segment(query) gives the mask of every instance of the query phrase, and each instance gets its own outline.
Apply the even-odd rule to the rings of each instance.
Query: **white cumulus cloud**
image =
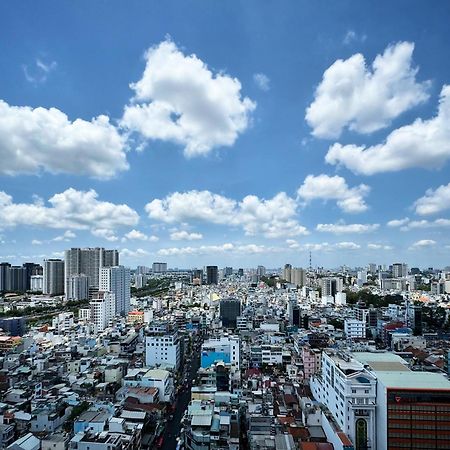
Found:
[[[63,192],[53,195],[48,201],[48,206],[39,199],[34,203],[15,203],[12,197],[0,190],[0,223],[3,228],[11,228],[19,226],[74,230],[90,230],[93,234],[105,236],[107,232],[98,230],[108,230],[109,237],[113,236],[112,231],[123,226],[132,226],[137,224],[139,220],[138,214],[127,205],[98,200],[98,193],[94,190],[80,191],[70,188]],[[70,231],[65,232],[65,238],[70,238],[74,234]]]
[[[405,225],[411,220],[407,217],[402,219],[397,219],[391,220],[387,222],[387,226],[392,227],[400,227]]]
[[[160,241],[158,237],[154,235],[149,236],[138,230],[134,229],[129,232],[125,234],[121,241],[125,242],[127,240],[139,240],[144,241],[155,242]]]
[[[263,235],[269,238],[287,237],[308,234],[306,228],[300,225],[296,217],[297,202],[282,191],[269,200],[261,199],[253,195],[248,195],[240,202],[209,191],[195,191],[182,192],[176,192],[163,199],[155,199],[146,205],[145,209],[150,218],[168,223],[179,223],[197,221],[241,227],[247,235]]]
[[[312,134],[317,137],[324,138],[338,138],[345,127],[360,133],[369,133],[388,126],[392,120],[404,112],[428,99],[428,82],[420,83],[416,82],[417,69],[412,66],[413,43],[405,42],[400,42],[394,45],[388,46],[382,55],[377,55],[371,67],[367,66],[364,56],[358,53],[345,60],[337,60],[324,72],[322,80],[316,90],[314,101],[306,110],[306,120],[313,130]]]
[[[135,249],[137,250],[133,250],[126,248],[124,248],[120,250],[120,255],[125,257],[126,258],[140,258],[145,257],[149,255],[149,252],[141,248]]]
[[[305,178],[304,182],[297,192],[298,196],[307,202],[317,199],[328,200],[336,200],[339,208],[345,212],[350,213],[357,213],[366,211],[368,207],[364,199],[370,191],[370,187],[364,184],[350,188],[344,178],[339,176],[330,176],[323,174],[317,176],[309,175]]]
[[[450,209],[450,182],[449,184],[440,186],[435,190],[430,189],[426,191],[425,195],[417,200],[414,204],[415,212],[420,215],[429,215],[433,214],[438,213],[445,210]],[[450,140],[450,134],[449,137]]]
[[[281,249],[274,247],[268,247],[263,245],[249,244],[243,244],[239,245],[231,243],[225,243],[218,245],[207,245],[196,247],[174,247],[161,249],[157,252],[159,256],[164,256],[168,257],[173,256],[209,255],[226,254],[240,255],[257,254],[277,252]]]
[[[392,246],[388,245],[372,243],[368,243],[370,244],[367,244],[367,248],[371,250],[392,250],[393,248]]]
[[[445,228],[450,227],[450,219],[439,218],[431,221],[423,219],[421,220],[411,220],[407,218],[399,220],[395,220],[388,222],[388,226],[396,227],[400,227],[400,231],[408,231],[412,229],[440,228]]]
[[[410,248],[411,249],[417,249],[428,248],[432,247],[436,245],[436,241],[429,239],[424,239],[422,240],[416,241],[415,244],[414,242]]]
[[[442,167],[450,157],[450,84],[442,88],[438,113],[435,117],[428,120],[416,119],[412,124],[401,127],[391,132],[387,137],[384,143],[368,147],[364,146],[335,144],[331,146],[325,158],[327,163],[337,165],[343,165],[355,173],[367,175],[383,172],[391,172],[415,167],[432,169]]]
[[[130,104],[125,107],[121,125],[124,129],[141,134],[144,139],[170,141],[184,146],[184,154],[189,157],[207,154],[214,148],[233,145],[239,135],[248,127],[251,113],[257,105],[248,98],[241,96],[241,84],[238,79],[222,73],[213,73],[204,62],[195,55],[184,55],[172,41],[166,40],[151,48],[145,53],[146,65],[142,78],[129,86],[136,92]]]
[[[44,171],[51,173],[64,173],[86,175],[98,178],[110,178],[129,167],[126,158],[126,144],[125,139],[109,121],[107,116],[101,115],[89,121],[81,119],[70,121],[66,114],[55,108],[32,108],[28,106],[11,106],[4,101],[0,99],[0,158],[2,162],[0,166],[0,174],[6,175],[27,174],[35,174]]]
[[[379,228],[379,224],[353,224],[338,223],[334,224],[318,224],[315,229],[320,232],[327,232],[337,234],[344,234],[348,233],[359,234],[373,232]]]
[[[67,242],[76,237],[76,235],[73,231],[69,230],[66,230],[63,235],[60,235],[52,239],[52,240],[57,242],[60,241],[65,241]]]
[[[191,232],[193,233],[191,233],[185,230],[176,230],[178,231],[173,231],[170,235],[170,239],[173,240],[201,240],[204,236],[200,233]]]

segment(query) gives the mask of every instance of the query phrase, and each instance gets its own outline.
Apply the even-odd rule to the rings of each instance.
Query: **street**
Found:
[[[187,374],[188,383],[182,382],[183,389],[179,392],[174,413],[173,414],[173,420],[167,423],[163,436],[163,444],[161,448],[164,450],[175,450],[177,446],[177,437],[179,436],[182,426],[181,421],[190,399],[190,388],[192,380],[195,378],[197,371],[200,365],[200,351],[198,351],[194,348],[192,356],[191,366],[189,371]],[[184,364],[183,369],[184,371]]]

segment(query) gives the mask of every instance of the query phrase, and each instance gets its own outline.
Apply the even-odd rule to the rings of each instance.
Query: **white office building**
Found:
[[[408,265],[404,263],[394,263],[392,266],[392,277],[395,278],[403,278],[407,276],[408,274]]]
[[[33,292],[42,292],[43,290],[43,275],[32,275],[30,281],[30,290]]]
[[[377,384],[375,376],[365,369],[363,365],[347,354],[340,353],[330,350],[325,350],[322,354],[322,370],[320,375],[313,375],[310,380],[310,386],[314,398],[327,407],[340,429],[349,436],[353,443],[360,443],[354,447],[376,450],[376,408]],[[328,439],[334,439],[337,434],[333,432],[331,436],[326,435]]]
[[[52,326],[60,332],[64,332],[68,330],[74,326],[74,313],[72,312],[63,312],[54,317],[52,321]]]
[[[167,272],[167,263],[159,262],[154,262],[152,265],[152,272],[155,273],[162,273]]]
[[[117,314],[115,309],[116,303],[114,294],[110,292],[103,292],[101,291],[94,295],[94,298],[90,302],[91,311],[91,315],[90,319],[92,323],[97,327],[97,331],[102,331],[107,327],[110,320]]]
[[[177,370],[180,365],[180,342],[177,330],[164,328],[159,328],[149,329],[147,336],[145,338],[146,360],[146,365],[150,367],[154,367],[158,365],[170,366]]]
[[[66,293],[66,300],[72,301],[85,300],[89,298],[89,280],[87,275],[73,275],[68,277],[67,284],[68,291]]]
[[[345,319],[344,324],[344,330],[345,334],[348,339],[362,339],[366,338],[366,320],[350,319]]]
[[[335,297],[336,293],[344,291],[343,290],[343,279],[338,277],[326,277],[321,279],[322,295],[324,297]]]
[[[116,304],[116,313],[125,316],[130,311],[130,269],[122,266],[117,266],[115,267],[104,267],[100,268],[100,280],[99,285],[100,291],[106,291],[114,293]]]

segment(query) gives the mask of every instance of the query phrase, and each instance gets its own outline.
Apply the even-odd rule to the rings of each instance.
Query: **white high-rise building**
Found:
[[[180,341],[177,329],[157,326],[150,327],[147,335],[145,339],[146,357],[146,365],[152,367],[159,365],[171,366],[175,369],[178,369],[180,365]]]
[[[363,284],[367,283],[367,272],[366,270],[362,270],[357,272],[357,283],[359,287],[363,286]]]
[[[311,391],[315,400],[325,405],[342,431],[347,434],[352,442],[361,442],[361,448],[376,449],[376,400],[377,396],[376,379],[362,364],[346,354],[339,353],[326,349],[322,354],[322,372],[320,376],[313,375],[310,380]],[[327,437],[337,448],[342,448],[342,442],[334,442],[334,439],[339,439],[334,429],[327,423],[322,425],[326,431]]]
[[[100,270],[100,291],[106,291],[114,293],[116,304],[116,314],[125,315],[129,312],[130,306],[130,269],[123,266],[118,266],[114,267],[102,267]]]
[[[43,290],[43,275],[32,275],[30,281],[30,288],[31,292],[42,292]]]
[[[63,312],[54,317],[52,321],[52,326],[58,330],[58,332],[63,332],[69,330],[74,324],[74,313],[72,312]]]
[[[66,300],[73,301],[81,300],[85,300],[89,298],[89,278],[85,275],[73,275],[68,278],[67,282],[68,290],[66,294]]]
[[[343,279],[338,277],[326,277],[321,280],[322,290],[322,297],[334,297],[338,292],[342,292],[343,288]]]
[[[283,279],[289,283],[291,282],[291,277],[292,265],[290,264],[285,264],[283,271]]]
[[[306,275],[305,271],[301,268],[292,268],[290,272],[291,278],[291,283],[292,283],[298,286],[304,286],[306,283]]]
[[[266,272],[266,268],[264,266],[260,265],[257,268],[256,273],[258,277],[260,277],[265,276]]]
[[[87,275],[89,282],[89,288],[94,289],[94,290],[99,288],[99,269],[102,267],[110,267],[119,265],[119,255],[117,250],[106,250],[103,248],[74,248],[65,251],[65,293],[68,294],[69,288],[69,277],[75,275]]]
[[[143,274],[136,274],[135,277],[134,284],[136,289],[138,289],[142,288],[147,285],[149,278],[147,275]]]
[[[115,309],[116,303],[114,294],[110,292],[103,292],[101,291],[94,295],[94,298],[90,302],[91,311],[91,315],[90,319],[93,324],[97,327],[97,331],[103,331],[107,326],[110,320],[114,317],[116,313]]]
[[[162,273],[167,272],[167,263],[159,262],[154,262],[152,265],[152,272],[155,273]]]
[[[392,266],[392,274],[393,278],[403,278],[407,276],[408,274],[408,268],[407,264],[403,263],[394,263]]]
[[[60,295],[64,293],[64,271],[65,263],[60,259],[49,259],[43,261],[43,293],[50,295]]]
[[[345,319],[344,324],[344,331],[347,338],[352,339],[366,339],[366,320],[360,320],[354,319],[348,318],[350,319]]]

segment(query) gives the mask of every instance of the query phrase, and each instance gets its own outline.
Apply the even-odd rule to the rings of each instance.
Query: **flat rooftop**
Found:
[[[352,356],[363,364],[367,364],[380,382],[388,388],[434,390],[432,389],[445,390],[450,390],[450,381],[443,375],[438,373],[424,372],[415,372],[410,370],[407,366],[406,361],[399,356],[389,352],[360,352],[355,352]]]

